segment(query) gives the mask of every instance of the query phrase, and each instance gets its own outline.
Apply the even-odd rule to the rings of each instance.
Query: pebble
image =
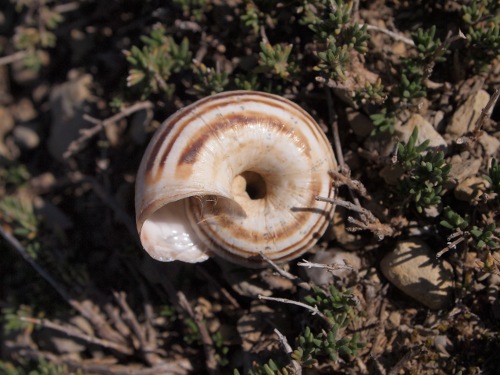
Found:
[[[399,137],[400,142],[405,143],[408,141],[415,127],[419,128],[418,129],[418,135],[416,144],[418,145],[422,143],[426,140],[430,140],[429,147],[446,147],[447,144],[443,137],[435,130],[431,123],[419,114],[414,113],[407,121],[404,125],[395,125],[395,134]]]
[[[26,125],[17,125],[13,130],[13,136],[16,143],[22,148],[29,150],[35,149],[40,143],[40,138],[36,131],[34,126]]]
[[[337,248],[333,248],[328,250],[319,250],[309,262],[330,265],[338,265],[340,269],[330,270],[319,268],[305,268],[305,271],[311,281],[317,285],[324,285],[333,283],[335,277],[338,278],[346,278],[355,273],[361,269],[361,259],[353,252],[348,252]]]
[[[485,90],[480,90],[472,95],[455,111],[449,124],[446,129],[446,132],[456,138],[463,135],[469,131],[473,131],[475,123],[479,117],[483,109],[487,104],[491,96]]]
[[[382,259],[381,268],[383,273],[389,281],[406,294],[419,302],[432,309],[442,309],[447,307],[451,304],[453,288],[453,268],[448,262],[442,259],[436,259],[436,253],[430,249],[426,243],[419,239],[411,239],[398,242],[394,250],[388,254]]]
[[[464,180],[469,177],[477,175],[481,166],[482,162],[481,158],[477,159],[473,159],[465,160],[459,155],[454,155],[450,161],[451,168],[449,174],[449,179],[453,179],[459,182]]]
[[[469,177],[463,181],[458,184],[454,191],[455,198],[462,201],[469,202],[478,199],[489,186],[489,182],[485,178],[481,177]]]
[[[496,137],[483,132],[483,134],[479,137],[478,141],[482,146],[487,156],[495,156],[500,149],[500,140]]]
[[[371,134],[375,127],[370,119],[365,115],[359,112],[355,111],[350,111],[347,113],[348,121],[353,131],[356,135],[364,138],[365,137]]]
[[[5,138],[8,133],[13,129],[14,125],[14,120],[8,108],[0,106],[0,156],[6,157],[7,159],[11,159],[10,154],[9,148],[5,143]]]

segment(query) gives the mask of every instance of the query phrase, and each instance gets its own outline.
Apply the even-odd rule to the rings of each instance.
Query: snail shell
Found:
[[[295,103],[281,97],[261,92],[234,91],[221,93],[199,100],[169,117],[156,132],[144,155],[137,175],[135,204],[137,226],[143,246],[152,257],[161,261],[179,260],[192,263],[204,261],[213,253],[233,262],[249,266],[260,266],[263,262],[260,252],[275,262],[282,263],[294,259],[310,249],[324,232],[333,214],[333,205],[315,200],[317,195],[333,198],[332,179],[328,172],[335,169],[337,165],[330,143],[313,118]]]

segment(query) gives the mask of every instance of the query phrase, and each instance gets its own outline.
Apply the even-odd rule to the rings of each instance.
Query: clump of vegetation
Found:
[[[429,140],[424,141],[420,145],[416,145],[418,134],[418,129],[416,126],[406,144],[398,143],[397,148],[397,158],[399,166],[402,168],[402,175],[398,183],[397,189],[398,193],[405,205],[413,203],[418,212],[422,213],[424,209],[441,204],[441,196],[444,192],[444,185],[447,180],[451,166],[445,162],[443,151],[437,151],[429,147]]]

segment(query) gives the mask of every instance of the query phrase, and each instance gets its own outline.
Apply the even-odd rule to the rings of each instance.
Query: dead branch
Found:
[[[194,321],[197,326],[199,330],[201,339],[203,344],[205,355],[205,361],[207,369],[209,374],[213,375],[220,374],[217,366],[216,353],[213,341],[204,322],[203,322],[201,314],[195,313],[183,292],[179,291],[177,295],[179,305],[183,308]]]
[[[262,300],[266,300],[278,302],[288,304],[296,305],[304,308],[308,310],[313,314],[311,315],[317,315],[323,319],[328,325],[331,329],[332,327],[332,322],[315,306],[313,307],[304,303],[287,299],[283,298],[279,298],[263,296],[264,295],[258,295],[258,298]]]
[[[21,60],[30,54],[29,53],[28,51],[19,51],[10,55],[4,56],[0,58],[0,66],[5,65],[7,65]]]
[[[360,181],[352,179],[349,175],[332,170],[328,173],[335,179],[334,184],[337,188],[344,185],[357,192],[365,198],[369,199],[369,197],[366,189]],[[350,170],[349,173],[350,175]]]
[[[101,346],[102,347],[115,350],[123,354],[128,355],[134,354],[131,348],[127,346],[107,340],[102,339],[86,334],[82,332],[78,329],[74,327],[66,325],[62,325],[51,321],[46,319],[41,319],[29,317],[20,316],[19,319],[27,322],[42,326],[43,327],[61,332],[71,337],[77,338],[89,343]]]
[[[124,314],[124,320],[128,325],[132,331],[139,342],[139,348],[137,348],[142,354],[145,361],[150,365],[154,365],[162,362],[161,358],[154,352],[154,347],[146,340],[146,336],[145,329],[141,326],[136,317],[134,313],[128,304],[126,300],[126,296],[124,292],[113,292],[114,297],[118,304],[121,308]]]
[[[360,230],[368,230],[378,236],[380,240],[386,236],[390,236],[394,235],[394,229],[390,225],[386,224],[382,224],[379,219],[374,216],[372,212],[362,207],[347,201],[317,196],[315,200],[327,202],[341,206],[353,211],[360,213],[360,220],[355,219],[352,217],[348,217],[348,221],[357,226],[346,229],[354,232]]]
[[[415,47],[413,40],[399,33],[394,32],[384,28],[369,24],[366,24],[367,28],[367,30],[381,32],[389,36],[395,40],[400,41],[404,43],[413,47]]]
[[[86,142],[112,123],[115,123],[120,120],[131,115],[132,114],[141,110],[147,110],[153,108],[153,104],[148,101],[139,102],[104,120],[99,120],[87,115],[84,115],[84,119],[96,125],[88,129],[83,129],[80,131],[81,135],[78,139],[72,141],[63,155],[63,159],[68,159],[81,150]]]
[[[266,261],[278,274],[287,279],[291,281],[295,285],[300,287],[306,290],[310,290],[311,286],[298,277],[286,271],[280,267],[270,259],[263,253],[261,251],[260,255],[264,261]]]
[[[290,358],[294,372],[295,375],[301,375],[302,373],[302,368],[300,364],[291,357],[291,355],[293,351],[291,347],[288,343],[287,339],[276,327],[273,331],[277,334],[278,338],[286,353]]]
[[[318,268],[325,269],[329,271],[335,271],[341,269],[346,269],[352,271],[353,271],[353,267],[349,265],[344,261],[344,265],[340,264],[325,264],[309,262],[309,261],[303,259],[302,262],[298,262],[297,265],[300,266],[309,268]]]

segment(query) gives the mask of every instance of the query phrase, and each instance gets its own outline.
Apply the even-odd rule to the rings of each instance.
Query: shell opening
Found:
[[[246,194],[250,200],[256,200],[265,198],[267,194],[267,187],[266,182],[264,178],[261,174],[251,171],[245,171],[234,178],[232,185],[232,190],[235,196],[242,196]]]

